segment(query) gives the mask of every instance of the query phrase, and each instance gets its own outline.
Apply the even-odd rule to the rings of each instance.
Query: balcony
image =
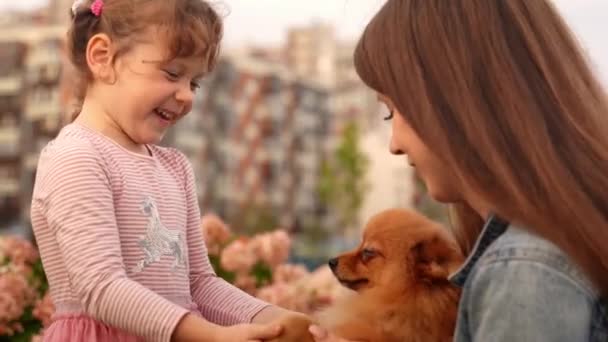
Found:
[[[62,112],[61,104],[60,104],[58,91],[55,88],[42,91],[34,91],[29,97],[26,104],[25,116],[29,120],[36,120],[52,118],[55,120],[59,120]]]
[[[313,152],[305,151],[307,152],[303,152],[299,153],[297,157],[299,164],[300,167],[308,172],[317,170],[320,158],[319,155],[314,152]]]
[[[58,84],[60,80],[60,76],[61,66],[59,63],[54,63],[50,62],[35,68],[33,67],[28,70],[26,77],[28,85],[45,84]]]
[[[20,147],[20,131],[17,127],[13,126],[7,127],[0,127],[0,158],[5,157],[15,157],[19,155]]]
[[[203,151],[206,146],[205,138],[195,132],[184,131],[178,133],[175,138],[175,145],[185,150],[187,150],[197,154],[199,154]]]
[[[315,132],[320,125],[320,117],[317,113],[306,110],[300,108],[295,114],[295,123],[294,125],[299,132]]]
[[[7,197],[13,197],[18,195],[19,193],[19,180],[14,178],[4,178],[0,184],[0,197],[4,198]]]
[[[0,95],[13,95],[18,94],[22,90],[23,82],[22,78],[18,75],[13,75],[11,76],[0,77]]]
[[[33,153],[29,153],[26,157],[24,161],[23,168],[26,170],[35,170],[37,166],[39,158],[39,154],[40,153],[37,152]]]

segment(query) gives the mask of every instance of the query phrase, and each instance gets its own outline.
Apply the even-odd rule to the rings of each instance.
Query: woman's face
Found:
[[[390,153],[397,155],[405,155],[409,164],[415,168],[417,174],[425,184],[431,197],[439,202],[448,203],[458,202],[463,200],[459,185],[454,174],[449,166],[429,149],[396,108],[391,100],[385,96],[379,93],[378,100],[386,105],[391,115],[389,116],[392,123],[392,134],[390,144]]]

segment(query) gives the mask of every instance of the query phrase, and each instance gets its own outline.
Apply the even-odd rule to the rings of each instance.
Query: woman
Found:
[[[469,259],[450,279],[463,289],[454,341],[608,341],[607,304],[602,300],[608,292],[608,103],[605,95],[566,24],[547,0],[389,0],[367,26],[357,46],[354,58],[358,74],[389,108],[392,125],[391,153],[406,156],[427,186],[432,197],[453,207],[455,222],[454,232]],[[317,341],[340,341],[313,326]]]

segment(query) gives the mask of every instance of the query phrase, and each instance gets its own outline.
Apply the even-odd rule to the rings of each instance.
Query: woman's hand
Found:
[[[283,330],[280,336],[276,339],[268,340],[271,342],[291,342],[295,341],[302,342],[314,342],[312,335],[309,331],[309,327],[313,324],[312,318],[304,314],[292,312],[294,313],[290,313],[284,314],[274,321],[274,324],[281,326]]]

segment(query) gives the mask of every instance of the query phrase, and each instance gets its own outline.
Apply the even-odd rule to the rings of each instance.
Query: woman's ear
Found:
[[[98,80],[107,83],[111,83],[115,82],[114,59],[116,51],[114,44],[111,39],[107,34],[99,33],[89,39],[86,52],[86,60],[90,71],[94,80]]]

